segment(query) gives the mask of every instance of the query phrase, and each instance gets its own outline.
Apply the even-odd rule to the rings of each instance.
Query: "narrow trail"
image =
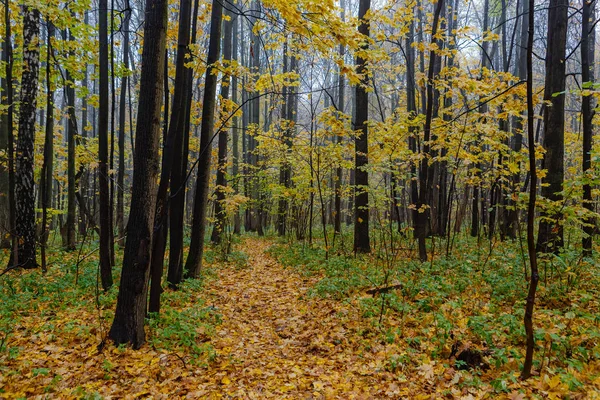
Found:
[[[255,238],[247,238],[242,247],[249,257],[248,267],[242,268],[228,267],[219,271],[219,278],[210,284],[211,290],[207,298],[218,308],[223,320],[212,343],[218,354],[218,360],[209,370],[197,390],[189,395],[210,398],[279,398],[301,399],[324,398],[358,399],[380,398],[399,393],[393,375],[378,369],[375,360],[382,356],[375,351],[360,352],[357,348],[358,335],[343,322],[353,320],[355,313],[337,302],[307,297],[306,293],[317,278],[305,278],[283,267],[266,253],[269,242]]]

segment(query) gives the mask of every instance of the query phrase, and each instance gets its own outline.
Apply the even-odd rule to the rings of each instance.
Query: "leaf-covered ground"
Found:
[[[434,269],[388,271],[371,257],[365,264],[341,262],[341,257],[323,261],[322,253],[305,253],[298,247],[273,246],[273,240],[248,237],[236,246],[237,262],[224,263],[211,256],[203,280],[188,282],[178,291],[165,291],[161,316],[149,320],[147,344],[137,351],[108,344],[99,352],[98,347],[110,324],[117,290],[95,296],[95,269],[82,267],[75,285],[76,254],[62,254],[46,276],[36,271],[3,276],[0,288],[0,398],[222,398],[273,399],[486,398],[598,398],[600,387],[600,364],[596,357],[598,346],[598,321],[583,315],[571,304],[569,311],[556,314],[541,312],[536,323],[543,328],[540,343],[546,335],[549,343],[541,375],[523,383],[517,379],[521,352],[519,319],[510,318],[510,309],[522,308],[511,296],[491,303],[492,296],[501,297],[503,284],[511,279],[490,282],[470,291],[456,289],[459,280]],[[450,350],[460,339],[460,347],[483,351],[487,369],[459,370]],[[555,344],[568,339],[572,358],[583,362],[568,364],[551,354],[566,351]],[[366,292],[386,282],[392,285],[401,279],[402,286],[383,294]],[[597,299],[588,299],[585,305],[592,314],[597,310]],[[481,341],[487,328],[494,344]],[[486,293],[488,285],[501,292]],[[574,293],[572,298],[578,302],[583,295]],[[585,359],[579,347],[589,349]],[[469,277],[470,269],[457,275]]]

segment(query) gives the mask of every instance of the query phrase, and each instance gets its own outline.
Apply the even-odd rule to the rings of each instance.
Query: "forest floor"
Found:
[[[35,272],[24,272],[22,276],[5,277],[1,284],[4,303],[0,312],[0,399],[27,398],[206,398],[283,399],[478,398],[524,399],[532,396],[542,398],[599,398],[598,360],[589,364],[584,373],[569,372],[583,384],[570,386],[561,375],[545,373],[524,383],[518,380],[518,363],[512,356],[503,366],[504,381],[493,384],[494,365],[482,369],[460,370],[450,359],[451,340],[447,338],[442,344],[425,344],[417,334],[422,329],[434,336],[438,330],[438,320],[418,320],[408,315],[388,318],[366,313],[363,304],[378,296],[362,288],[343,298],[315,295],[315,289],[326,276],[321,272],[306,273],[282,264],[273,248],[273,240],[246,236],[236,247],[238,262],[209,262],[203,282],[187,283],[178,291],[165,291],[161,317],[148,320],[148,343],[139,350],[109,345],[97,349],[110,325],[117,289],[105,294],[93,295],[94,271],[82,272],[78,290],[64,290],[65,279],[73,280],[73,268],[56,268],[45,275]],[[60,259],[66,264],[73,264],[70,254]],[[472,348],[482,348],[481,343],[473,343]]]

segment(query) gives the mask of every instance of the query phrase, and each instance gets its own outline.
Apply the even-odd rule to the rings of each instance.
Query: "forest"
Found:
[[[0,10],[0,398],[373,399],[588,399],[600,398],[600,209],[600,145],[594,140],[600,96],[596,0],[2,0]]]

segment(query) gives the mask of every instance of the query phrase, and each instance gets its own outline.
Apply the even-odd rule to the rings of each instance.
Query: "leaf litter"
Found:
[[[112,316],[114,294],[107,296],[99,310],[94,307],[91,300],[68,308],[43,309],[49,305],[43,302],[28,311],[23,303],[11,327],[3,326],[0,357],[0,398],[156,398],[218,399],[225,398],[258,399],[368,399],[391,398],[420,399],[519,398],[598,398],[600,378],[593,379],[580,392],[570,392],[568,385],[557,375],[544,374],[526,382],[516,381],[517,370],[504,390],[494,390],[489,383],[492,371],[462,370],[441,357],[433,358],[427,344],[409,340],[388,342],[381,339],[382,326],[377,326],[361,311],[359,295],[342,301],[310,295],[310,291],[323,277],[318,273],[307,275],[282,266],[267,251],[273,241],[247,236],[239,248],[249,257],[245,267],[224,263],[213,263],[211,267],[216,273],[201,290],[197,285],[166,295],[164,314],[182,315],[194,324],[192,329],[183,321],[168,318],[147,328],[149,342],[137,351],[108,344],[102,352],[97,350]],[[406,317],[403,323],[406,336],[422,322]],[[590,375],[599,370],[598,361],[588,365]],[[385,323],[393,327],[399,322],[391,318]],[[28,305],[38,304],[32,295]],[[187,336],[181,334],[187,329],[193,331]],[[54,279],[50,273],[41,279]],[[177,339],[183,344],[168,344]]]

